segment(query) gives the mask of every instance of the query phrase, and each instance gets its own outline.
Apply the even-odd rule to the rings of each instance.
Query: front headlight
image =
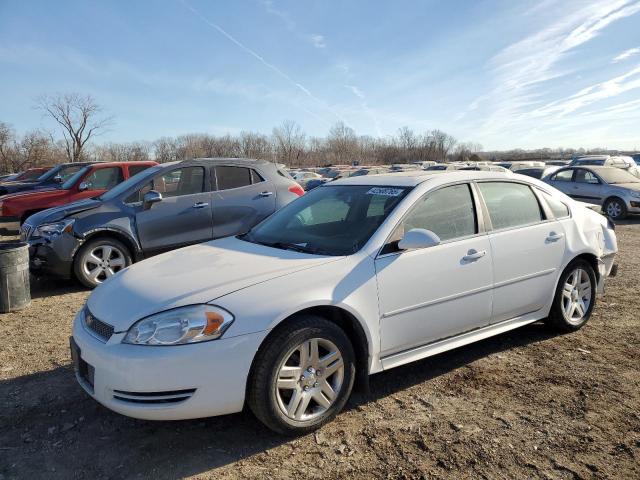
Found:
[[[123,343],[142,345],[179,345],[214,340],[221,337],[234,320],[233,315],[222,308],[209,305],[193,305],[169,310],[150,316],[139,321],[131,327],[124,338]]]
[[[640,191],[630,191],[630,195],[633,197],[638,198],[640,198]]]
[[[71,233],[74,221],[75,220],[71,219],[69,220],[64,220],[59,222],[43,224],[36,227],[32,236],[35,237],[49,237],[59,235],[64,232]]]

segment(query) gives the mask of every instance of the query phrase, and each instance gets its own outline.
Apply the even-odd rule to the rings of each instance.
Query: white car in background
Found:
[[[240,412],[246,403],[261,421],[277,432],[296,434],[313,430],[334,417],[345,405],[356,379],[449,350],[540,320],[563,333],[577,330],[587,323],[606,278],[612,272],[617,245],[612,223],[541,181],[510,174],[480,171],[433,173],[419,171],[388,175],[353,177],[321,186],[281,209],[246,234],[205,243],[153,257],[124,270],[97,287],[75,319],[71,344],[78,382],[92,397],[113,411],[137,418],[162,420],[195,418]]]

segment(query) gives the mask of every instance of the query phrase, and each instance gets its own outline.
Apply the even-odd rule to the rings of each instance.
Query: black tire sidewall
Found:
[[[551,318],[555,326],[565,331],[575,331],[580,329],[588,322],[595,307],[597,294],[597,281],[595,272],[591,264],[585,260],[579,259],[571,262],[565,269],[560,277],[557,287],[553,305]],[[578,324],[569,323],[566,319],[562,307],[562,292],[567,279],[573,271],[578,268],[585,270],[589,276],[592,290],[592,296],[590,304],[582,321]]]
[[[123,253],[125,260],[125,265],[123,269],[129,266],[133,263],[131,253],[128,247],[118,240],[113,238],[103,237],[97,239],[88,241],[79,249],[74,257],[73,266],[74,273],[78,281],[88,288],[96,288],[100,283],[95,283],[85,277],[82,267],[82,258],[86,252],[102,245],[110,245],[119,249]]]
[[[624,201],[616,197],[614,197],[607,200],[604,206],[604,212],[608,217],[609,215],[613,220],[617,220],[624,219],[627,215],[627,210],[626,205]],[[619,204],[621,208],[621,214],[616,217],[611,216],[608,214],[607,209],[609,205],[609,204],[614,203],[614,202]]]
[[[253,399],[263,398],[266,403],[263,413],[267,413],[268,419],[260,418],[271,428],[280,433],[291,435],[303,434],[314,430],[332,419],[341,411],[348,400],[352,390],[355,378],[355,357],[353,346],[344,332],[339,326],[322,318],[307,317],[304,327],[297,329],[293,328],[290,334],[283,337],[277,337],[271,340],[279,347],[266,349],[263,354],[258,356],[257,361],[264,362],[268,367],[266,378],[252,382],[253,386],[261,391],[252,392]],[[311,421],[296,421],[289,418],[281,411],[276,397],[277,391],[275,387],[278,373],[278,369],[289,351],[305,341],[313,338],[324,338],[334,343],[341,353],[344,364],[344,377],[342,387],[335,402],[323,415]]]

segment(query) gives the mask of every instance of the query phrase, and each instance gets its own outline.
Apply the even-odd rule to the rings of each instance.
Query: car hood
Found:
[[[640,183],[637,183],[633,182],[635,183],[630,183],[612,184],[612,186],[629,190],[638,191],[640,191]]]
[[[60,206],[47,209],[30,216],[27,223],[33,226],[40,225],[59,221],[71,215],[98,207],[102,205],[102,201],[95,199],[86,199]]]
[[[186,305],[208,303],[220,297],[247,287],[302,270],[313,268],[343,258],[320,256],[272,248],[243,241],[234,236],[184,248],[153,257],[131,266],[97,287],[87,301],[88,308],[95,317],[113,326],[116,332],[127,330],[133,323],[149,315],[165,310]]]
[[[0,192],[3,194],[10,194],[15,192],[30,191],[41,189],[47,189],[52,187],[49,185],[43,186],[41,187],[39,182],[8,182],[0,184]]]

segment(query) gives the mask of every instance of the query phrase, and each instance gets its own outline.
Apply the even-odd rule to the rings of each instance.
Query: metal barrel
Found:
[[[23,242],[0,242],[0,313],[4,313],[21,309],[29,305],[31,301],[29,275],[29,259],[28,244]]]

